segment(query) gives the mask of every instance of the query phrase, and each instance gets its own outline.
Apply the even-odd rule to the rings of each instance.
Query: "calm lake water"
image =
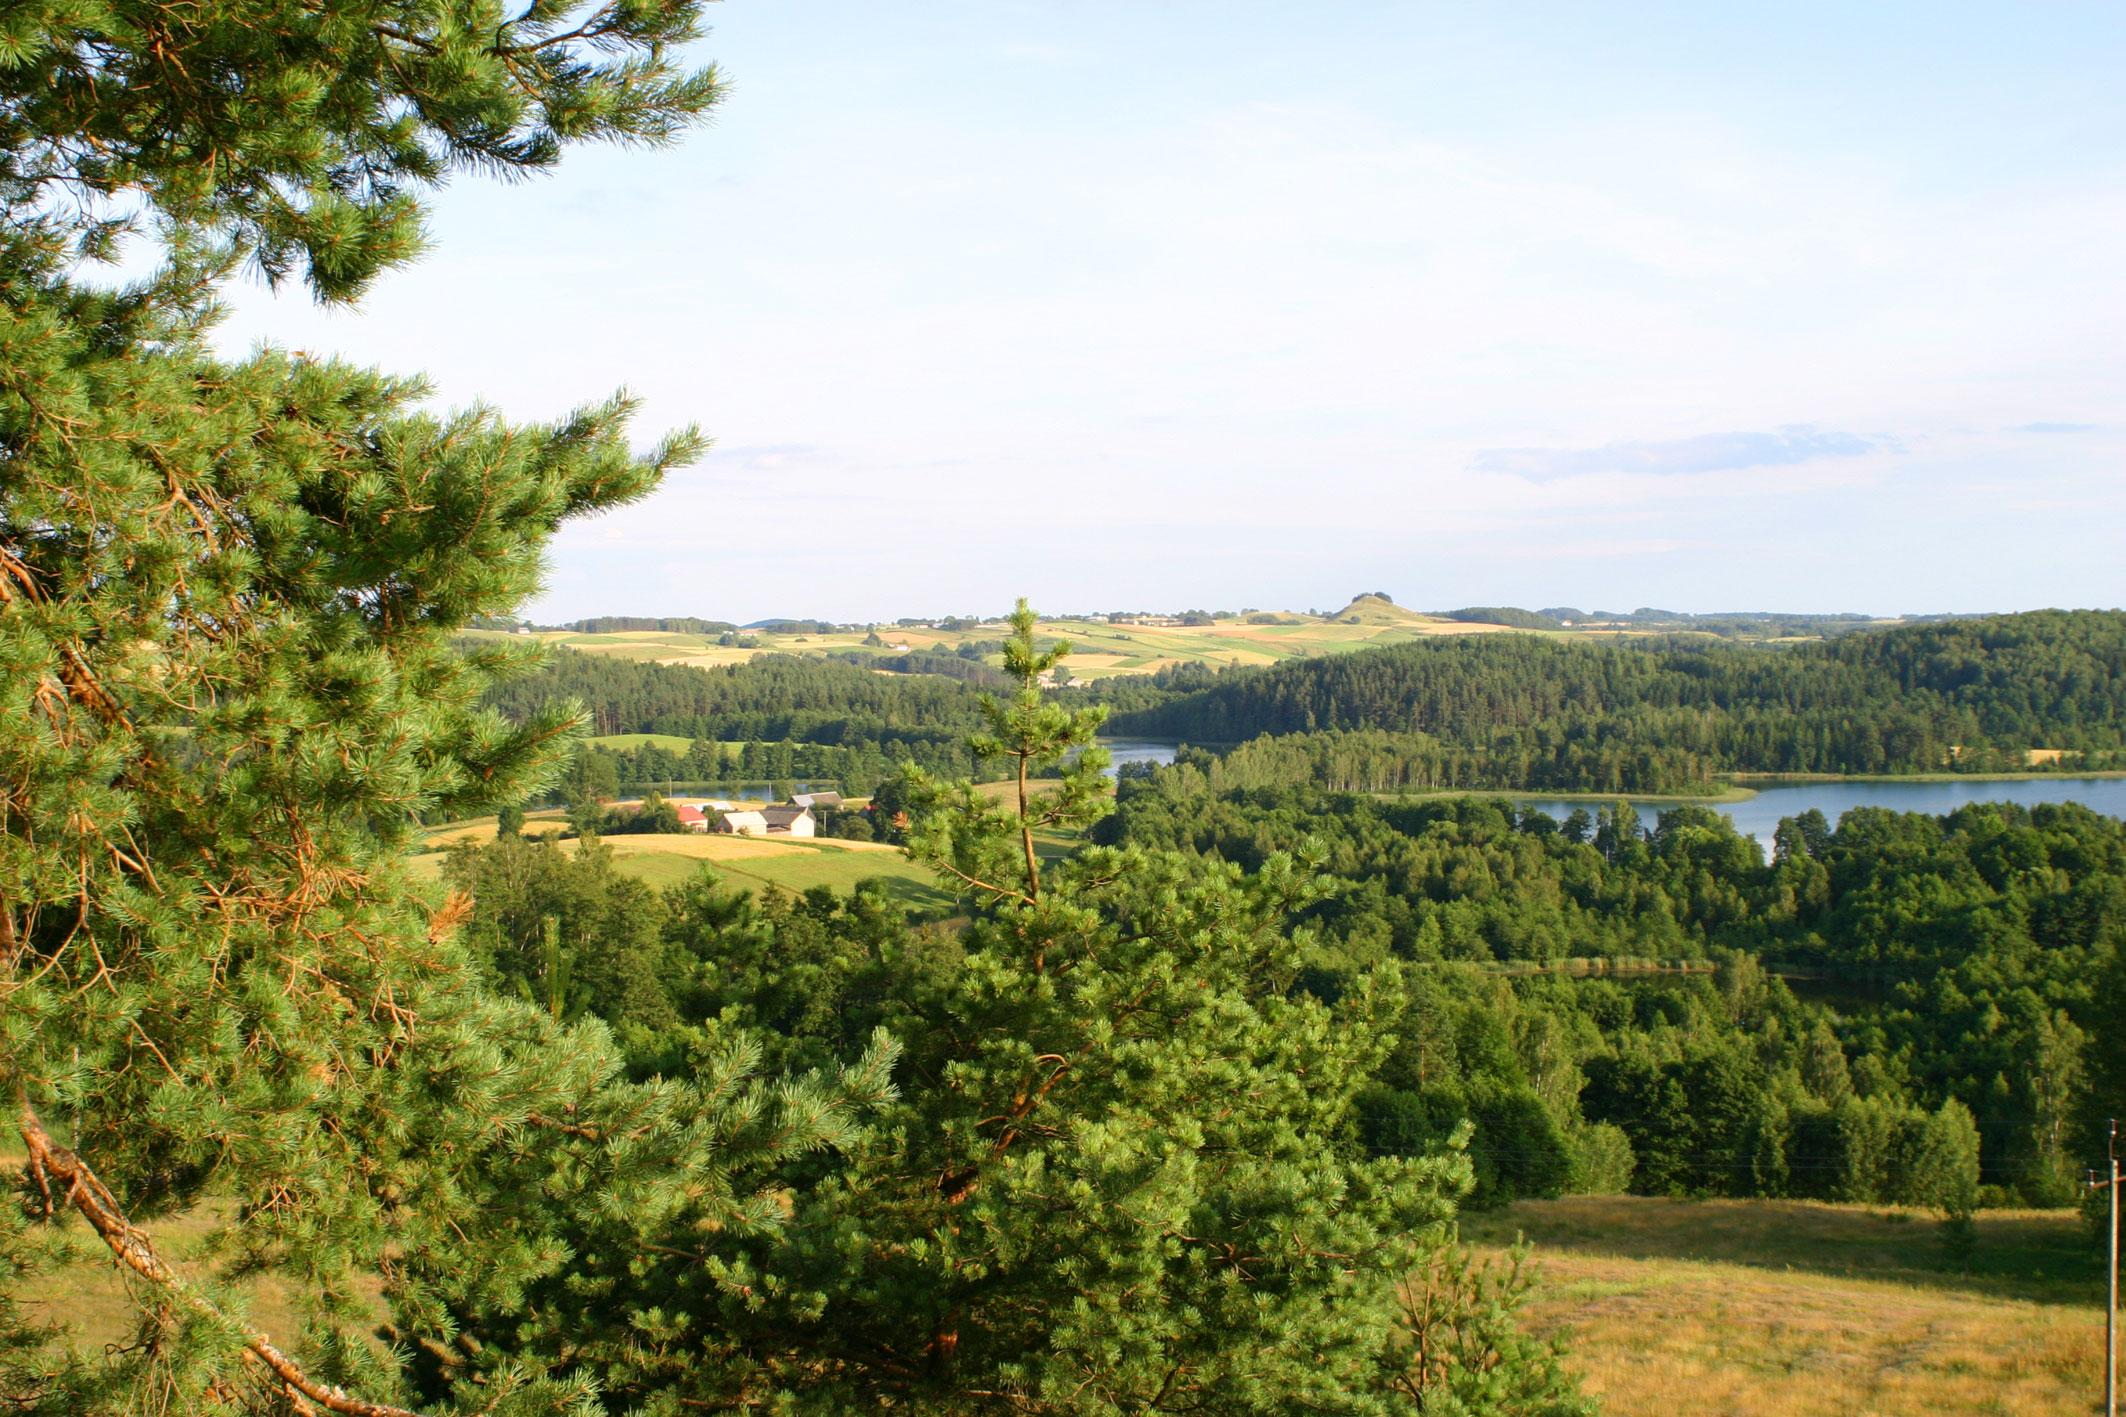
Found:
[[[2126,778],[2064,777],[2008,780],[1976,778],[1954,781],[1876,782],[1785,784],[1758,787],[1756,797],[1744,802],[1706,804],[1729,817],[1741,832],[1756,839],[1768,852],[1778,821],[1815,808],[1835,825],[1842,813],[1858,806],[1942,816],[1972,802],[2008,802],[2025,806],[2077,802],[2105,815],[2126,819]],[[1594,813],[1601,804],[1592,800],[1564,801],[1528,797],[1516,799],[1561,819],[1578,806]],[[1634,803],[1648,823],[1671,803]]]
[[[1162,766],[1173,762],[1177,755],[1177,744],[1137,740],[1100,740],[1100,745],[1109,751],[1112,761],[1107,775],[1112,777],[1122,765],[1147,762]]]
[[[2076,802],[2102,814],[2126,820],[2126,778],[2059,777],[2028,779],[1966,779],[1947,781],[1799,783],[1759,786],[1755,797],[1743,802],[1705,804],[1729,817],[1741,833],[1753,837],[1769,852],[1774,831],[1781,820],[1816,808],[1834,825],[1845,811],[1862,806],[1941,816],[1972,802],[2001,801],[2024,806]],[[1116,766],[1134,762],[1172,763],[1178,750],[1176,744],[1120,739],[1103,741]],[[1516,800],[1562,819],[1577,807],[1596,813],[1604,802],[1588,798],[1575,801],[1516,795]],[[1634,804],[1648,824],[1672,803],[1638,802]]]
[[[759,801],[765,803],[781,800],[773,790],[771,783],[749,783],[735,788],[702,794],[727,800]],[[800,794],[839,789],[837,782],[814,783],[806,781],[794,781],[789,784],[791,793]]]

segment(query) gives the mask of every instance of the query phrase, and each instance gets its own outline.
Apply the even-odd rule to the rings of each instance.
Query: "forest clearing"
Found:
[[[828,839],[793,840],[697,833],[646,833],[600,837],[618,872],[661,889],[694,878],[707,865],[734,887],[757,888],[776,887],[796,894],[820,885],[846,892],[866,880],[878,880],[898,900],[911,905],[942,905],[950,899],[936,886],[934,873],[910,860],[901,848],[881,843]],[[427,838],[428,849],[409,859],[417,877],[433,880],[441,875],[448,845],[466,842],[485,845],[495,839],[495,821],[492,817],[439,829]],[[525,833],[533,837],[565,827],[562,812],[528,813]],[[576,841],[558,841],[558,850],[574,851]]]

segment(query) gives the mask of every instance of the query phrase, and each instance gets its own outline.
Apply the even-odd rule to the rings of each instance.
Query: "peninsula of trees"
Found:
[[[1331,781],[1371,790],[1488,787],[1659,793],[1707,789],[1718,775],[1737,773],[1847,774],[2020,771],[2038,762],[2096,770],[2126,763],[2126,613],[2049,611],[1864,632],[1793,646],[1732,645],[1700,638],[1610,641],[1499,634],[1438,639],[1227,674],[1193,693],[1115,714],[1114,733],[1231,745],[1267,737],[1276,742],[1251,744],[1247,782]]]

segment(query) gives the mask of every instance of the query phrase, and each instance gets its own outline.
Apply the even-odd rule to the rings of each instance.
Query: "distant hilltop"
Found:
[[[1554,606],[1533,610],[1512,606],[1480,605],[1422,611],[1397,604],[1390,593],[1376,590],[1357,593],[1341,609],[1279,610],[1246,609],[1118,610],[1050,615],[1052,622],[1168,628],[1329,624],[1479,629],[1502,628],[1544,632],[1579,631],[1687,632],[1746,638],[1822,638],[1863,628],[1958,619],[1989,612],[1876,615],[1854,612],[1719,611],[1693,612],[1644,607],[1627,611]],[[484,617],[475,628],[499,631],[523,629],[534,633],[809,636],[904,631],[967,633],[1000,628],[1000,616],[969,613],[872,621],[838,621],[806,616],[771,616],[743,622],[693,616],[605,615],[545,625],[510,617]]]
[[[1560,621],[1550,616],[1513,607],[1464,607],[1446,611],[1417,612],[1398,606],[1383,592],[1368,592],[1355,597],[1348,605],[1325,618],[1341,623],[1353,624],[1461,626],[1473,629],[1503,628],[1554,631],[1566,628]]]
[[[1627,612],[1557,606],[1535,611],[1511,606],[1474,606],[1428,611],[1400,606],[1389,593],[1373,589],[1332,610],[1190,609],[1174,612],[1127,610],[1045,616],[1038,630],[1045,641],[1069,640],[1073,651],[1058,673],[1058,685],[1080,687],[1114,678],[1254,667],[1443,637],[1517,633],[1569,638],[1672,636],[1773,643],[1836,639],[1853,631],[1962,617],[1760,612],[1691,613],[1644,607]],[[1004,629],[998,618],[971,614],[842,623],[811,617],[768,617],[745,623],[699,616],[598,616],[551,626],[500,616],[477,621],[475,631],[530,637],[585,653],[639,662],[713,669],[749,663],[762,655],[837,660],[877,673],[943,676],[983,688],[997,688]]]

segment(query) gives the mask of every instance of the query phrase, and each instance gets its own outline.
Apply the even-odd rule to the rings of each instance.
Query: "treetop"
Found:
[[[0,21],[0,226],[61,237],[79,254],[96,255],[144,209],[174,248],[206,242],[224,259],[247,258],[273,283],[297,275],[325,302],[355,299],[381,270],[411,260],[422,247],[419,195],[465,167],[515,177],[553,166],[569,142],[666,143],[703,117],[725,91],[715,67],[686,65],[677,51],[702,35],[701,0],[514,0],[434,4],[406,0],[21,0]]]

